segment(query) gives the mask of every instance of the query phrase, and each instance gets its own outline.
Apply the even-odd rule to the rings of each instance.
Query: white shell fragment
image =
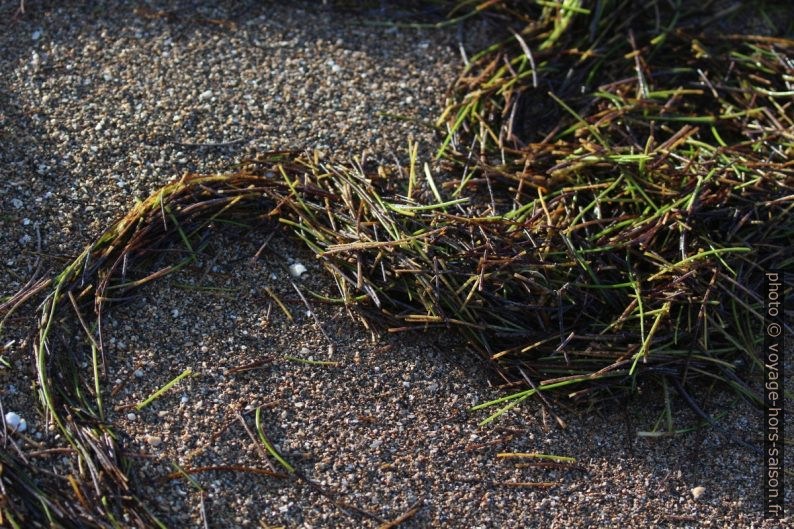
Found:
[[[691,489],[691,493],[694,499],[697,500],[701,498],[705,492],[705,487],[701,486],[697,486]]]
[[[300,262],[295,262],[289,265],[289,271],[291,275],[295,278],[299,278],[308,271],[306,267]]]
[[[27,430],[27,424],[25,419],[21,418],[17,413],[13,412],[7,412],[5,415],[5,422],[8,428],[14,431],[23,432]]]

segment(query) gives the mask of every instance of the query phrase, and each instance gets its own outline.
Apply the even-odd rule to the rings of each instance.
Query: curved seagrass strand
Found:
[[[85,479],[69,479],[77,501],[72,502],[80,511],[58,520],[69,520],[90,525],[113,526],[113,521],[126,513],[137,516],[140,528],[160,524],[130,492],[129,479],[123,469],[130,465],[124,458],[109,427],[102,423],[100,399],[101,391],[96,353],[92,356],[93,370],[92,384],[86,384],[87,375],[76,372],[81,362],[64,352],[58,352],[62,347],[53,336],[70,307],[67,299],[77,300],[73,307],[81,320],[81,312],[98,315],[94,323],[98,323],[111,277],[121,258],[141,258],[163,244],[170,235],[167,227],[152,220],[153,213],[163,204],[164,197],[180,197],[186,186],[181,182],[165,188],[135,208],[103,235],[53,281],[54,291],[43,304],[38,336],[33,345],[37,360],[40,393],[45,409],[87,469],[88,486],[84,487]],[[96,351],[103,339],[86,328],[88,342]],[[93,408],[84,396],[93,393],[97,406]],[[200,186],[212,181],[213,177],[196,179],[196,185]],[[165,274],[161,272],[148,277],[155,278]]]

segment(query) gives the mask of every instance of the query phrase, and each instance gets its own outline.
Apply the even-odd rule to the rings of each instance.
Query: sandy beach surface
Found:
[[[284,231],[276,234],[258,258],[251,260],[270,233],[222,228],[195,265],[143,289],[137,299],[114,308],[107,319],[109,410],[126,449],[138,455],[137,484],[170,527],[377,527],[406,518],[399,527],[791,527],[762,521],[762,459],[711,428],[669,438],[650,438],[636,435],[652,428],[663,407],[655,387],[597,410],[567,407],[563,396],[551,411],[541,400],[529,400],[485,427],[477,424],[489,414],[469,407],[503,395],[483,361],[444,334],[376,333],[350,318],[343,307],[302,299],[295,289],[336,295],[336,288],[312,256]],[[484,34],[485,28],[403,29],[367,24],[375,16],[394,16],[388,9],[373,13],[349,12],[316,3],[210,2],[27,2],[27,13],[14,20],[15,1],[0,3],[0,296],[15,293],[39,267],[54,274],[115,219],[162,184],[187,172],[217,172],[260,151],[283,149],[319,149],[331,156],[364,156],[385,164],[405,159],[408,136],[421,142],[426,157],[437,139],[427,125],[440,113],[447,89],[462,66],[461,50],[476,53],[478,43],[461,40],[463,34]],[[2,409],[19,413],[30,425],[21,446],[48,445],[47,425],[36,405],[29,336],[32,310],[23,310],[8,322],[0,347],[11,368],[0,367]],[[759,444],[761,412],[716,391],[703,406],[738,437]],[[241,471],[273,465],[248,433],[259,405],[266,434],[286,460],[317,486]],[[141,412],[129,408],[189,367],[195,372]],[[575,464],[558,465],[498,455],[502,453],[544,453],[575,458]],[[185,468],[214,467],[193,477],[206,493],[173,473],[172,461]],[[699,424],[680,400],[676,417],[676,429]],[[297,261],[309,270],[298,279],[289,274],[289,265]],[[36,463],[54,469],[60,462],[41,458]],[[267,288],[284,302],[286,312],[276,305]]]

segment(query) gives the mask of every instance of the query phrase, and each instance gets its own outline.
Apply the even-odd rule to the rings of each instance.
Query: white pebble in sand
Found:
[[[27,424],[25,419],[21,418],[17,413],[13,412],[7,412],[5,415],[5,422],[8,428],[20,432],[24,432],[27,428]]]
[[[131,421],[135,421],[137,417],[136,416],[134,413],[128,413],[127,415],[127,419]]]
[[[296,262],[289,265],[289,271],[291,275],[295,278],[300,278],[303,274],[307,272],[306,268],[301,262]]]
[[[208,100],[213,96],[213,92],[211,90],[207,90],[198,95],[198,99],[199,101],[203,101]]]
[[[138,369],[134,371],[134,376],[137,378],[143,378],[144,374],[144,372],[142,369]]]
[[[326,64],[330,67],[332,72],[335,73],[339,73],[342,69],[339,65],[335,63],[332,59],[327,59]]]

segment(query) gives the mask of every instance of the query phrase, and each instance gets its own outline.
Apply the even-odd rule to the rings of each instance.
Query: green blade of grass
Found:
[[[255,415],[255,425],[260,439],[266,449],[281,465],[288,473],[293,474],[295,473],[295,468],[286,461],[275,449],[264,434],[261,419],[261,406],[256,408]]]
[[[183,372],[167,383],[144,400],[135,405],[135,409],[140,410],[144,408],[161,396],[184,378],[192,374],[192,368],[186,368]]]

